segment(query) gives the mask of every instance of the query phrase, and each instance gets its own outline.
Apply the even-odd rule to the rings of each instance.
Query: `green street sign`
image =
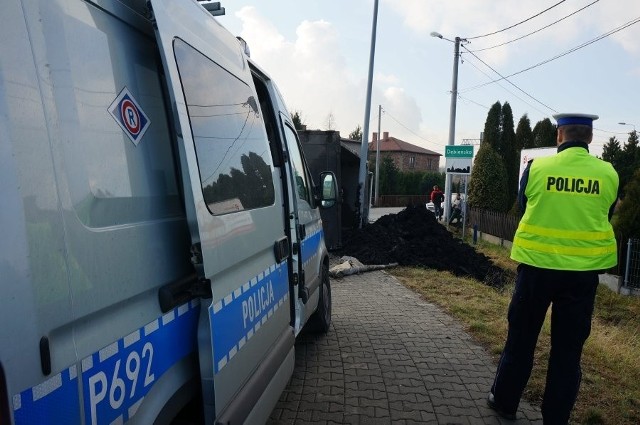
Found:
[[[471,173],[473,153],[473,145],[463,145],[457,146],[453,145],[445,146],[445,170],[447,174],[464,174],[468,175]]]
[[[462,146],[445,146],[445,158],[473,158],[473,145],[464,145]]]

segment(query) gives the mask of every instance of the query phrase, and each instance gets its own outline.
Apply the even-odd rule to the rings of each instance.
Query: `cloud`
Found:
[[[422,120],[421,112],[414,98],[406,93],[405,90],[399,87],[389,87],[384,92],[384,107],[392,111],[394,115],[396,115],[402,119],[402,124],[406,126],[413,131],[417,131]]]
[[[357,98],[358,81],[353,81],[345,71],[345,62],[340,53],[337,31],[330,23],[322,20],[316,21],[303,21],[296,27],[296,40],[288,40],[253,7],[244,7],[236,15],[242,22],[241,36],[248,42],[253,59],[276,81],[290,109],[299,111],[310,128],[320,128],[324,126],[327,118],[330,113],[340,121],[345,120],[345,105]]]
[[[439,32],[444,36],[451,39],[457,36],[470,38],[471,44],[466,46],[471,50],[494,46],[526,35],[565,17],[589,4],[591,0],[585,0],[580,4],[562,4],[534,18],[531,18],[552,5],[544,6],[537,0],[522,0],[515,2],[497,2],[493,0],[460,0],[456,1],[442,0],[429,1],[417,0],[384,0],[387,7],[399,15],[408,29],[417,34],[427,36],[433,31]],[[541,54],[545,51],[550,55],[586,42],[619,26],[640,15],[640,2],[599,2],[562,21],[512,44],[503,47],[482,52],[482,58],[488,62],[499,66],[508,63],[511,56],[521,56],[524,51],[538,50]],[[612,40],[619,44],[628,52],[635,54],[640,53],[640,45],[636,42],[640,34],[640,23],[610,36]],[[501,30],[529,19],[531,19],[505,31]],[[585,38],[586,30],[592,34],[592,38]],[[498,33],[489,36],[475,38],[494,32]]]
[[[295,40],[288,40],[265,18],[253,7],[246,7],[235,13],[242,23],[241,35],[249,45],[252,57],[277,83],[290,110],[300,112],[309,129],[326,129],[329,114],[335,119],[334,126],[344,136],[363,124],[367,81],[367,75],[348,68],[344,55],[339,33],[332,23],[325,20],[305,20],[299,23],[295,32]],[[372,98],[376,103],[372,105],[372,115],[370,129],[377,124],[377,104],[380,100],[402,119],[404,124],[416,132],[420,128],[421,116],[419,108],[414,98],[405,92],[398,77],[391,74],[376,74]]]
[[[283,36],[279,34],[276,27],[260,17],[255,8],[251,7],[244,7],[235,14],[243,23],[243,28],[241,36],[247,40],[251,39],[250,48],[253,46],[259,54],[275,53],[279,51],[286,50],[288,46]]]
[[[383,86],[396,85],[400,84],[400,79],[395,75],[391,74],[375,73],[374,78],[374,80],[375,84],[379,84]]]
[[[601,14],[597,17],[593,16],[594,22],[594,26],[603,34],[636,20],[640,17],[640,2],[626,2],[609,4],[606,9],[603,9]],[[636,23],[610,36],[610,38],[622,46],[626,52],[636,55],[640,54],[640,46],[637,41],[640,36],[640,23]]]

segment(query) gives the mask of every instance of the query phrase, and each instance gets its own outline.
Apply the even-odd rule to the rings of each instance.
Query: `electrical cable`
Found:
[[[406,130],[408,131],[415,136],[433,145],[440,147],[442,147],[446,145],[445,143],[439,143],[428,140],[421,136],[417,134],[398,120],[390,114],[387,111],[383,106],[382,111],[391,118],[398,124]]]
[[[497,85],[521,101],[537,111],[543,116],[547,116],[548,114],[542,111],[535,106],[520,97],[499,83]],[[471,61],[467,59],[466,62],[468,63],[490,79],[492,78],[491,76],[482,70]],[[526,93],[529,97],[533,97]],[[489,66],[485,63],[489,68]]]
[[[640,22],[640,16],[612,30],[584,43],[555,56],[524,69],[506,76],[501,76],[501,78],[462,90],[466,92],[477,89],[496,82],[515,76],[543,65],[553,61],[590,45],[605,38],[631,26],[639,22]],[[465,48],[470,53],[475,56],[472,52]]]
[[[463,37],[468,40],[486,37],[492,35],[511,29],[536,17],[544,13],[565,2],[567,0],[561,0],[561,1],[538,13],[524,20],[503,29],[489,33],[472,37]]]
[[[593,127],[593,130],[596,131],[617,135],[629,134],[631,132],[618,132],[606,130],[601,129]]]
[[[510,84],[524,94],[536,102],[548,109],[552,111],[557,113],[558,111],[540,101],[528,93],[523,90],[505,77],[492,67],[485,62],[480,58],[472,52],[470,52],[467,48],[463,46],[464,49],[490,69],[501,77],[501,80],[503,80]],[[499,79],[494,81],[500,81]]]
[[[600,1],[601,0],[596,0],[591,3],[579,9],[568,15],[534,31],[522,36],[500,44],[489,47],[477,49],[472,50],[472,52],[479,52],[492,49],[506,45],[525,38],[536,33],[548,28],[576,14],[582,11]]]
[[[460,99],[474,104],[485,109],[489,110],[491,108],[477,102],[473,100],[462,96],[458,94],[458,99]]]

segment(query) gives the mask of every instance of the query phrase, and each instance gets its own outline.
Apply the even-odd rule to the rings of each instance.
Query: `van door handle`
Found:
[[[159,289],[158,296],[161,311],[165,313],[174,308],[196,298],[212,298],[210,279],[200,278],[195,271],[187,275],[174,281],[164,285]]]
[[[298,232],[300,240],[304,240],[306,237],[306,226],[303,224],[302,224],[298,226]]]
[[[281,262],[290,256],[290,250],[288,238],[289,237],[285,236],[276,241],[274,245],[274,252],[277,264]]]

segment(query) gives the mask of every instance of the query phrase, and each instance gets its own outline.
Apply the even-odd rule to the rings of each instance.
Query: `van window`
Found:
[[[183,88],[192,130],[204,199],[210,212],[216,215],[268,206],[274,204],[275,196],[272,174],[272,160],[261,111],[253,91],[248,85],[181,40],[175,40],[174,51]]]
[[[76,15],[61,14],[65,21],[58,24],[65,33],[66,45],[55,45],[57,38],[46,40],[48,52],[57,52],[47,56],[51,70],[64,70],[50,73],[56,109],[57,120],[52,133],[62,160],[72,202],[78,218],[89,228],[101,228],[178,217],[184,214],[177,183],[174,159],[170,141],[162,85],[158,71],[161,67],[153,41],[121,21],[105,13],[81,13],[82,8],[69,8],[68,12]],[[150,126],[137,145],[131,142],[107,111],[108,106],[125,87],[131,93],[150,122]]]
[[[298,198],[305,201],[310,204],[310,194],[309,189],[310,189],[308,180],[303,163],[300,147],[299,147],[297,138],[293,129],[286,124],[284,128],[291,161],[293,168],[294,175],[296,186],[296,190]]]

